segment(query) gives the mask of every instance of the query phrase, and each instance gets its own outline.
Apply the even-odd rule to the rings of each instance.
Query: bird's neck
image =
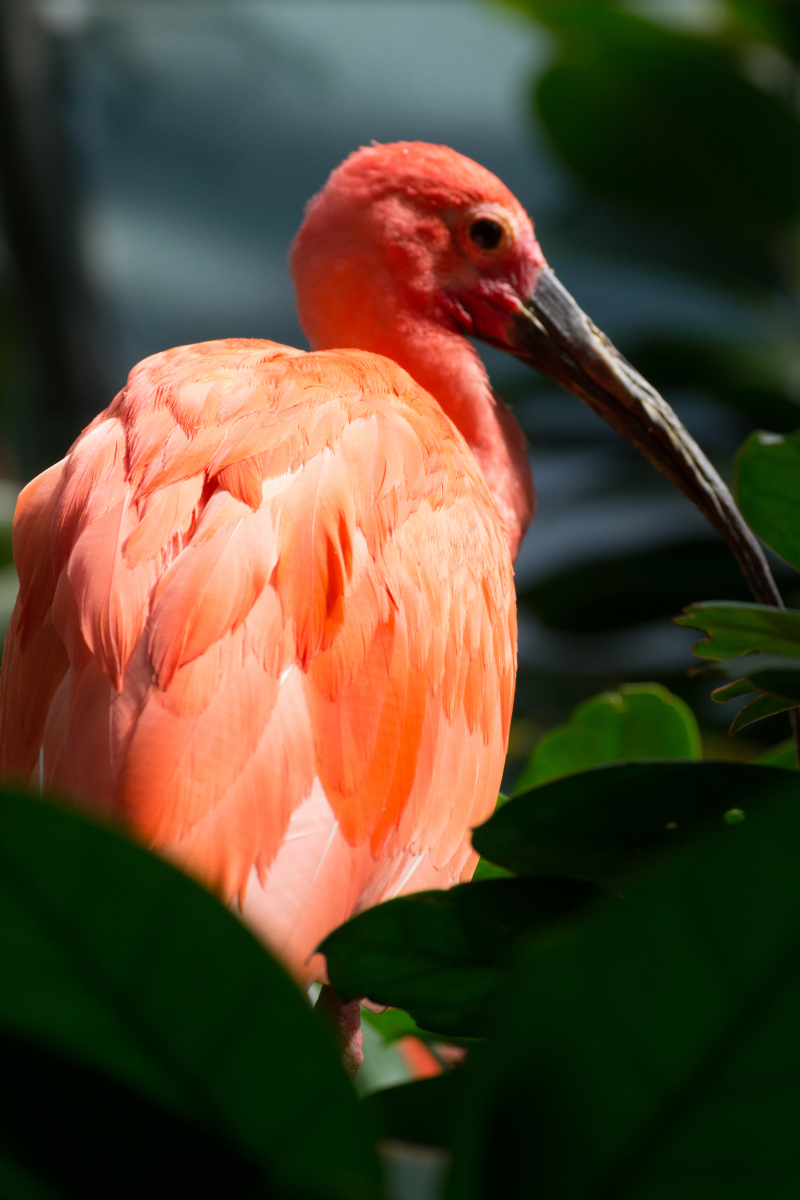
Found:
[[[412,323],[401,318],[372,339],[368,349],[392,358],[435,398],[466,440],[479,465],[504,524],[512,559],[516,557],[521,541],[533,515],[535,504],[533,482],[525,448],[525,438],[509,409],[493,392],[483,363],[471,343],[461,334],[427,322]]]

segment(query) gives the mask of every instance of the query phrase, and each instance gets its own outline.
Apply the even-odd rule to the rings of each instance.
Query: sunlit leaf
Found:
[[[751,435],[740,449],[736,460],[737,500],[745,518],[757,534],[774,550],[795,567],[800,569],[800,431],[788,437],[758,431]]]
[[[492,1038],[472,1052],[463,1070],[464,1097],[454,1122],[456,1157],[449,1197],[470,1200],[487,1197],[535,1196],[540,1200],[584,1200],[588,1197],[752,1200],[756,1197],[793,1198],[800,1190],[800,1160],[796,1115],[800,1107],[800,1042],[795,1034],[800,1000],[800,808],[794,788],[769,803],[749,807],[744,818],[666,862],[655,876],[642,881],[622,903],[605,906],[567,942],[528,945],[514,982],[495,1015]]]
[[[54,806],[8,791],[0,796],[0,1030],[109,1079],[163,1109],[245,1160],[266,1187],[311,1197],[365,1200],[378,1194],[377,1168],[354,1093],[338,1061],[334,1045],[296,986],[239,922],[203,889],[161,860],[112,833]],[[104,1181],[106,1195],[117,1195],[116,1179]],[[7,1145],[12,1132],[7,1125],[0,1131],[0,1142]]]
[[[675,624],[705,631],[708,636],[693,647],[694,653],[704,658],[724,659],[757,651],[800,658],[800,611],[783,609],[758,604],[729,601],[694,603],[681,617],[675,618]]]
[[[503,983],[510,953],[520,934],[569,918],[597,897],[597,889],[574,880],[498,879],[460,885],[448,891],[428,891],[392,900],[365,911],[334,931],[323,943],[330,983],[343,1000],[362,998],[406,1009],[424,1029],[459,1038],[483,1035],[487,1005]]]
[[[517,793],[550,779],[602,763],[649,758],[695,759],[701,757],[701,741],[696,719],[687,704],[660,684],[625,684],[616,692],[603,693],[584,702],[575,709],[566,724],[548,733],[538,744],[515,786]]]
[[[616,889],[646,864],[649,856],[673,850],[721,822],[725,811],[735,806],[745,810],[769,795],[788,791],[800,801],[800,781],[785,772],[733,762],[688,762],[664,761],[601,766],[547,783],[515,798],[474,831],[473,844],[481,854],[520,875],[549,875],[585,879]]]

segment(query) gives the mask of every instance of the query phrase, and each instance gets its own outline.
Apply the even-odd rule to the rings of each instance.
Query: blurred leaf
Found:
[[[779,767],[794,771],[798,771],[797,754],[797,749],[794,738],[789,738],[770,749],[753,760],[754,764]]]
[[[754,424],[785,433],[795,429],[800,419],[800,407],[794,399],[791,387],[791,365],[774,345],[665,334],[638,340],[630,348],[628,356],[635,365],[659,390],[681,388],[699,389],[710,393],[747,417]],[[721,578],[713,592],[739,598]],[[699,588],[694,595],[702,595]]]
[[[389,1138],[416,1145],[448,1146],[452,1140],[454,1115],[462,1093],[462,1072],[458,1069],[435,1077],[385,1089],[372,1093],[362,1103],[368,1111],[372,1122],[380,1137]]]
[[[227,1143],[250,1163],[267,1186],[303,1196],[364,1200],[378,1194],[377,1168],[352,1088],[339,1063],[334,1045],[295,985],[237,919],[202,888],[157,857],[70,812],[11,791],[0,794],[0,955],[4,967],[0,994],[0,1028],[113,1080],[196,1127],[200,1136]],[[308,1109],[312,1094],[320,1107]],[[108,1179],[106,1194],[117,1194]]]
[[[736,458],[737,499],[744,516],[755,532],[773,549],[796,568],[800,570],[800,430],[789,437],[758,431],[750,436],[741,448]]]
[[[725,659],[756,651],[800,657],[800,611],[782,609],[758,604],[730,601],[693,603],[682,616],[674,619],[675,624],[701,630],[709,636],[693,646],[693,652],[702,658]]]
[[[732,32],[766,41],[772,42],[785,53],[797,60],[800,56],[800,10],[793,2],[785,0],[727,0],[727,6],[730,16],[739,19],[734,21]]]
[[[362,998],[406,1009],[423,1028],[446,1035],[473,1037],[484,1034],[486,1005],[503,983],[506,963],[512,947],[521,933],[568,918],[598,895],[596,889],[573,880],[527,880],[511,878],[458,885],[448,891],[426,891],[386,902],[363,912],[330,934],[320,946],[326,956],[330,984],[343,1000]]]
[[[659,684],[625,684],[616,692],[604,693],[586,700],[573,711],[567,724],[550,732],[539,743],[516,784],[516,794],[547,780],[603,763],[650,758],[695,759],[701,757],[702,748],[699,730],[694,715],[686,703]]]
[[[748,600],[750,592],[732,555],[723,542],[703,541],[662,547],[639,554],[627,555],[579,565],[522,591],[518,597],[521,606],[530,605],[540,619],[552,628],[572,632],[601,632],[623,628],[680,611],[698,597],[726,594],[735,599]]]
[[[780,699],[794,701],[795,704],[800,704],[800,668],[793,671],[772,669],[759,671],[750,676],[750,681],[760,690]]]
[[[472,1052],[462,1071],[463,1100],[455,1121],[455,1168],[447,1196],[464,1200],[488,1197],[536,1196],[538,1200],[584,1200],[588,1197],[752,1200],[756,1197],[790,1198],[800,1191],[796,1114],[800,1108],[800,1042],[795,1034],[800,997],[800,809],[796,787],[748,810],[744,822],[725,827],[672,860],[634,889],[624,903],[601,907],[570,942],[547,944],[532,939],[521,958],[518,975],[496,1012],[492,1038]]]
[[[538,81],[537,104],[541,119],[558,153],[590,188],[604,196],[716,232],[722,229],[737,240],[760,245],[768,254],[775,231],[793,219],[800,206],[800,124],[787,104],[744,79],[735,54],[723,44],[671,31],[626,13],[604,2],[529,0],[528,9],[559,36],[560,58]]]
[[[601,766],[541,785],[515,798],[474,831],[473,844],[480,854],[521,875],[549,875],[589,880],[616,890],[653,855],[674,849],[721,822],[724,812],[734,806],[746,810],[764,797],[788,791],[800,801],[800,781],[786,772],[731,762],[687,762],[665,761]]]
[[[0,1093],[0,1128],[8,1168],[14,1166],[62,1196],[78,1196],[85,1200],[104,1200],[112,1193],[116,1200],[135,1200],[144,1195],[165,1200],[184,1195],[211,1200],[223,1194],[232,1199],[276,1194],[260,1184],[255,1168],[210,1130],[188,1121],[103,1074],[61,1056],[16,1035],[0,1032],[0,1060],[4,1085]],[[4,1179],[0,1165],[0,1193],[4,1198],[17,1194]]]
[[[800,665],[796,657],[786,655],[753,653],[722,660],[714,660],[708,661],[692,669],[692,675],[711,678],[726,678],[741,683],[747,683],[753,675],[767,671],[790,675],[800,671]],[[737,686],[731,683],[730,688]]]

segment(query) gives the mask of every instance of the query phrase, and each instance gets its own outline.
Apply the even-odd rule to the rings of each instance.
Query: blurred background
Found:
[[[15,592],[9,524],[19,485],[62,455],[81,428],[110,401],[136,360],[171,345],[225,336],[261,336],[302,346],[287,269],[287,250],[308,199],[346,153],[371,140],[419,139],[447,143],[498,173],[532,213],[546,257],[581,305],[666,396],[725,477],[731,480],[734,451],[753,427],[785,432],[800,424],[798,217],[800,210],[800,10],[789,0],[642,0],[631,3],[435,0],[5,0],[0,10],[0,161],[3,225],[0,246],[0,624],[7,621]],[[689,700],[699,717],[708,755],[749,757],[789,734],[784,716],[755,726],[753,735],[726,738],[732,711],[708,700],[711,684],[687,678],[694,635],[669,621],[691,600],[749,598],[728,550],[691,506],[586,408],[499,353],[485,352],[493,383],[513,407],[529,439],[540,509],[516,566],[520,611],[520,667],[507,785],[545,730],[562,721],[579,700],[624,681],[659,680]],[[800,606],[800,579],[777,559],[774,566],[788,604]]]

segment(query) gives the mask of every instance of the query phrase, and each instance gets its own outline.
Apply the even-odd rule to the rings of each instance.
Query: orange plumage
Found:
[[[420,195],[420,179],[446,176],[450,209],[505,204],[520,223],[519,207],[490,173],[441,148],[409,150],[401,146],[362,150],[344,165],[312,207],[294,253],[302,311],[314,309],[331,333],[311,337],[316,345],[338,338],[349,319],[363,349],[302,352],[266,341],[229,339],[170,350],[140,362],[113,403],[83,433],[65,458],[27,486],[20,497],[13,534],[21,590],[6,640],[1,679],[0,751],[3,774],[68,794],[91,810],[113,816],[230,902],[302,980],[324,976],[324,963],[312,953],[323,936],[357,910],[404,891],[450,884],[471,874],[475,862],[469,831],[493,809],[505,754],[515,676],[516,632],[511,556],[533,508],[530,481],[520,463],[522,439],[492,393],[472,348],[445,308],[433,314],[408,292],[408,270],[368,297],[372,334],[359,316],[356,283],[375,275],[376,255],[393,270],[383,225],[363,252],[328,219],[330,249],[339,248],[337,294],[324,301],[326,267],[302,243],[317,238],[321,204],[379,207],[389,195],[419,222],[445,201]],[[405,369],[438,356],[452,373],[446,398],[431,396]],[[518,473],[492,496],[479,464],[497,446]],[[405,248],[427,243],[418,230],[405,229]],[[392,187],[391,164],[402,161],[409,173]],[[381,328],[402,366],[381,353]],[[405,352],[396,316],[405,304]]]

